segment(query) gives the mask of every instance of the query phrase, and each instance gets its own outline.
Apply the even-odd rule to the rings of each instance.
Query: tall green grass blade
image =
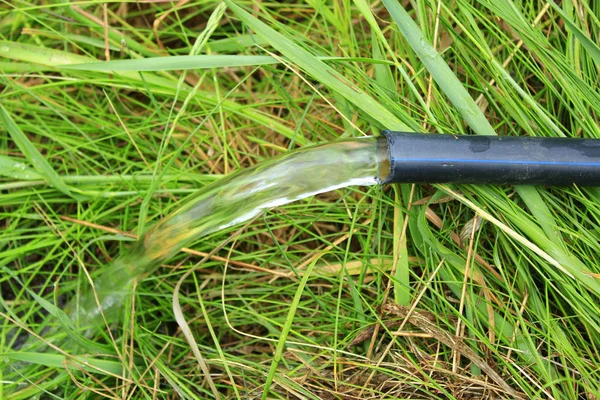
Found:
[[[569,121],[581,126],[583,134],[588,137],[600,137],[600,128],[593,118],[588,118],[591,110],[597,114],[600,110],[600,93],[594,86],[593,81],[579,75],[573,65],[574,61],[567,58],[564,52],[548,50],[555,49],[553,44],[540,29],[534,29],[528,21],[520,7],[512,0],[501,2],[485,0],[479,1],[488,10],[504,20],[510,21],[512,29],[516,32],[532,54],[541,64],[546,72],[542,74],[537,67],[532,69],[553,93],[552,98],[566,110],[570,116],[578,115],[579,119]],[[553,79],[548,79],[549,75]]]
[[[286,340],[292,328],[294,317],[297,311],[302,296],[315,265],[316,265],[317,259],[309,264],[304,273],[301,280],[298,285],[296,292],[290,304],[286,319],[281,331],[269,370],[267,375],[263,393],[261,397],[262,400],[269,398],[270,388],[282,358],[283,353],[286,346]]]
[[[61,178],[54,170],[51,166],[35,147],[14,121],[4,107],[0,104],[0,116],[4,124],[4,127],[8,132],[18,147],[29,161],[37,172],[52,186],[68,196],[73,197],[73,195],[67,185],[63,182]]]
[[[405,211],[398,206],[401,202],[401,189],[397,184],[394,188],[395,201],[397,205],[394,209],[393,255],[395,264],[393,280],[394,284],[393,289],[395,302],[400,305],[409,306],[413,297],[410,285],[410,268],[408,259],[407,232],[405,225],[406,217]]]
[[[230,0],[225,0],[225,2],[241,21],[254,30],[256,34],[280,52],[292,62],[300,67],[317,80],[340,94],[369,116],[387,129],[404,130],[409,128],[394,115],[361,89],[355,86],[338,72],[321,61],[311,53],[257,19]]]
[[[554,10],[560,15],[568,28],[576,37],[588,52],[590,56],[594,61],[597,67],[600,68],[600,48],[597,43],[593,42],[561,8],[561,7],[552,0],[548,0]]]
[[[81,64],[64,66],[63,69],[94,71],[104,71],[108,72],[113,71],[167,71],[176,70],[199,69],[251,66],[266,65],[279,63],[274,57],[266,56],[221,55],[192,55],[188,56],[180,56],[160,57],[131,60],[115,60],[106,62]]]
[[[42,179],[42,176],[34,170],[24,164],[9,157],[4,156],[0,156],[0,175],[11,178],[17,180],[37,180]]]
[[[38,46],[6,40],[0,40],[0,57],[4,57],[10,59],[53,67],[72,64],[79,64],[93,62],[92,58],[50,48],[41,48]]]
[[[36,46],[8,41],[0,41],[0,57],[4,57],[19,61],[30,62],[48,67],[60,69],[73,64],[89,64],[97,61],[91,58],[77,55],[64,51],[42,48]],[[230,100],[217,100],[213,93],[202,91],[197,91],[196,96],[214,107],[219,104],[225,109],[259,123],[279,133],[285,137],[291,138],[295,136],[293,130],[278,120],[261,112],[236,103]],[[125,80],[128,85],[132,85],[137,89],[144,90],[146,83],[152,91],[160,94],[167,93],[171,94],[175,92],[176,82],[154,74],[145,74],[143,78],[135,71],[116,71],[119,77]],[[303,137],[299,136],[294,140],[301,145],[305,145],[311,143]],[[186,85],[182,90],[188,93],[193,89]],[[97,71],[103,73],[110,73],[106,71]]]
[[[10,352],[0,353],[0,356],[10,360],[23,361],[55,368],[60,369],[68,368],[72,370],[79,370],[106,375],[120,375],[123,370],[123,366],[120,362],[80,356],[74,356],[72,357],[64,355],[45,352],[35,353],[37,352],[24,352]]]
[[[82,35],[74,34],[70,34],[66,32],[57,33],[48,30],[38,29],[33,29],[29,28],[29,29],[23,31],[23,33],[27,33],[29,35],[39,35],[39,36],[51,38],[59,40],[70,41],[74,43],[86,44],[100,49],[105,49],[105,45],[104,40],[98,38]],[[122,49],[120,47],[113,44],[109,42],[109,49],[112,51],[119,51]]]
[[[427,40],[417,25],[397,0],[383,0],[384,4],[408,43],[431,74],[437,83],[459,112],[464,119],[477,134],[484,135],[496,135],[495,131],[467,91],[437,51]]]
[[[159,57],[130,60],[118,60],[90,63],[61,65],[61,69],[66,70],[101,71],[101,72],[134,71],[142,72],[184,70],[237,67],[250,66],[258,66],[278,64],[282,61],[270,56],[219,55],[187,55],[185,56],[179,56]],[[390,64],[390,62],[376,58],[354,57],[317,57],[319,60],[332,62],[366,62],[375,64],[379,66]]]
[[[408,74],[388,42],[386,38],[370,8],[369,3],[365,0],[352,0],[373,31],[373,52],[379,52],[377,40],[383,46],[387,53],[394,61],[394,66],[400,73],[402,77],[419,104],[425,111],[433,123],[437,123],[437,120],[431,111],[429,106],[426,102]],[[411,124],[412,120],[408,118],[411,130],[420,132],[421,128],[415,123]],[[389,89],[395,94],[397,85],[392,85]],[[443,132],[442,128],[438,128],[439,132]],[[381,73],[379,73],[379,79],[381,79]],[[381,58],[384,58],[382,54]]]
[[[247,34],[245,35],[237,35],[223,39],[217,40],[212,40],[207,43],[207,46],[210,51],[217,53],[229,53],[240,52],[256,45],[261,46],[268,45],[267,41],[254,35]]]
[[[334,11],[329,8],[326,3],[321,0],[305,0],[305,1],[319,13],[323,15],[326,20],[335,27],[337,31],[343,31],[343,21],[335,15]]]

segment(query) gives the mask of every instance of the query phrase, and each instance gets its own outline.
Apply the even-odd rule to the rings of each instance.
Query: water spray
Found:
[[[132,281],[149,275],[183,247],[203,236],[250,220],[266,210],[318,194],[345,187],[397,183],[457,183],[480,184],[600,185],[600,140],[584,139],[423,134],[386,131],[380,136],[346,140],[296,150],[230,175],[202,189],[180,208],[151,227],[130,250],[121,256],[96,279],[94,287],[97,297],[91,291],[71,303],[67,309],[72,318],[82,325],[87,325],[99,320],[101,309],[109,321],[113,318],[112,313],[119,309]]]
[[[132,281],[143,279],[172,257],[182,248],[204,236],[251,220],[266,210],[318,194],[350,186],[363,186],[398,183],[458,183],[479,184],[600,185],[600,139],[508,137],[425,134],[385,131],[378,138],[370,137],[337,141],[318,146],[308,146],[234,173],[201,189],[187,200],[184,205],[148,229],[133,246],[121,255],[95,279],[93,290],[84,290],[67,305],[65,311],[74,323],[84,330],[84,336],[93,335],[105,321],[111,323],[117,321],[125,299],[131,293]],[[38,341],[32,338],[24,347],[39,345]],[[65,341],[66,348],[73,346]],[[7,369],[5,378],[11,374]]]

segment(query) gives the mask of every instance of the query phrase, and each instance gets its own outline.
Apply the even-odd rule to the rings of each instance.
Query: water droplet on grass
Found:
[[[425,38],[421,38],[423,39],[420,39],[420,45],[423,51],[422,52],[423,56],[433,59],[437,57],[439,54]]]

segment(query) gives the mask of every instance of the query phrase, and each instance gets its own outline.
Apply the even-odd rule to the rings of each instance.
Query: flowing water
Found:
[[[317,194],[353,185],[375,185],[385,174],[380,173],[380,163],[385,166],[379,142],[374,137],[335,142],[316,147],[300,149],[233,174],[202,189],[182,207],[150,228],[130,251],[116,260],[94,283],[99,303],[91,290],[78,301],[69,305],[67,310],[71,317],[81,325],[90,324],[98,320],[100,308],[107,317],[120,306],[132,280],[144,277],[156,270],[158,266],[178,252],[181,248],[203,236],[222,229],[248,221],[267,209],[286,204]]]

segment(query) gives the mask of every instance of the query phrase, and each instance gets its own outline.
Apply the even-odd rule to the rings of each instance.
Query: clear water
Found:
[[[203,236],[234,225],[240,224],[255,217],[265,210],[293,202],[317,194],[353,185],[375,185],[380,179],[379,165],[380,157],[377,140],[373,137],[336,142],[295,151],[230,175],[202,189],[182,207],[162,220],[144,234],[132,249],[114,262],[94,283],[95,288],[102,311],[108,318],[120,306],[131,282],[152,273],[162,263],[174,255],[183,247]],[[98,320],[100,308],[92,291],[87,291],[78,301],[71,304],[67,310],[73,319],[81,325],[87,325]]]

